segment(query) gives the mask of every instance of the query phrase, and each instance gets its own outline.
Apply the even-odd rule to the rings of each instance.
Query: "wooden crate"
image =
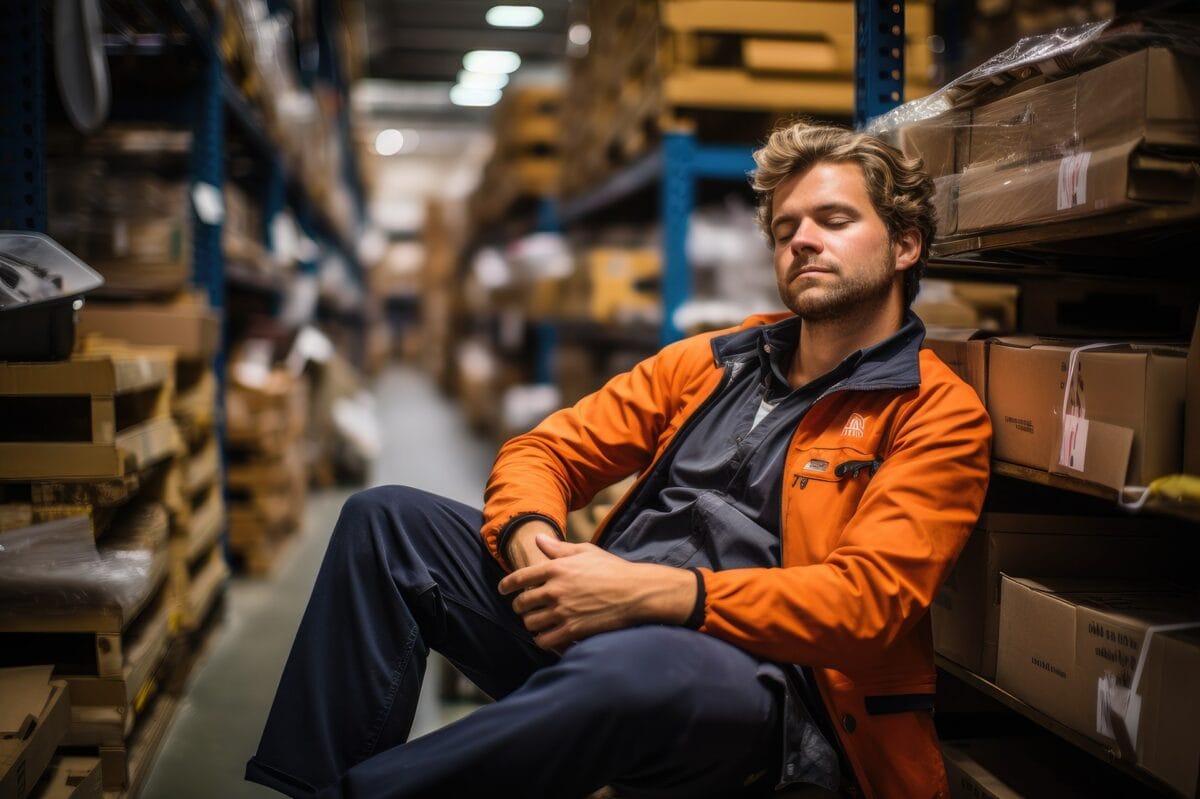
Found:
[[[172,359],[166,352],[147,348],[108,353],[78,354],[62,362],[0,364],[0,479],[26,481],[119,478],[169,457],[175,450],[178,438],[169,410],[173,392]]]

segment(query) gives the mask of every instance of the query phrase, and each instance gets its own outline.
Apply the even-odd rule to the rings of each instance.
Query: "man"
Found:
[[[948,796],[931,713],[934,673],[927,608],[978,517],[988,477],[989,421],[974,393],[921,345],[924,329],[910,311],[933,232],[930,179],[899,152],[863,134],[801,123],[775,131],[755,156],[760,222],[772,241],[778,286],[791,314],[752,318],[738,328],[679,341],[501,448],[488,483],[483,513],[409,488],[372,489],[348,501],[335,531],[248,777],[294,796],[362,797],[507,796],[576,797],[610,783],[625,797],[759,796],[793,783],[869,797]],[[439,650],[496,700],[462,721],[411,742],[406,741],[429,647]],[[642,476],[588,545],[560,540],[567,510],[584,505],[596,491],[635,471]]]

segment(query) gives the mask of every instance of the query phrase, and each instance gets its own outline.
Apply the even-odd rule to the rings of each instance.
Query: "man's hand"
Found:
[[[513,606],[538,645],[544,649],[560,651],[575,642],[599,633],[645,623],[681,624],[688,618],[696,600],[696,578],[690,571],[654,564],[632,563],[590,544],[566,543],[548,534],[535,535],[536,545],[548,560],[514,571],[499,582],[500,594],[517,594]]]

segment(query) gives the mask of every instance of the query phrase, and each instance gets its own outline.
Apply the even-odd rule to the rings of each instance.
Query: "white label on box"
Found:
[[[1089,423],[1087,419],[1077,415],[1067,414],[1064,418],[1062,439],[1059,460],[1060,465],[1080,472],[1084,471]]]
[[[1057,209],[1061,211],[1087,203],[1087,171],[1090,160],[1091,152],[1087,151],[1073,155],[1065,156],[1060,160],[1058,182]]]
[[[1119,742],[1122,750],[1136,747],[1141,707],[1141,697],[1130,689],[1120,685],[1113,673],[1107,673],[1098,679],[1096,714],[1096,733]]]

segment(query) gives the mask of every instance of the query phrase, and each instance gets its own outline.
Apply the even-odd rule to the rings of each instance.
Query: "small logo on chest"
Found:
[[[856,413],[850,416],[842,430],[841,436],[845,437],[862,438],[865,434],[865,430],[866,420],[860,415]]]

